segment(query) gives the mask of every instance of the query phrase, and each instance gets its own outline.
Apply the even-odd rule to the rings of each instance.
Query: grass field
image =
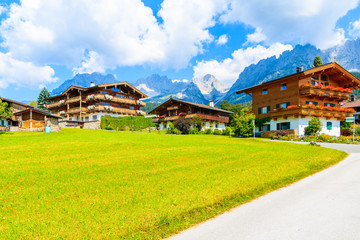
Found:
[[[94,130],[63,129],[62,133],[24,133],[0,134],[0,239],[157,239],[166,237],[264,194],[291,183],[330,166],[345,158],[346,154],[339,151],[310,146],[257,140],[201,135],[178,136],[158,134],[98,131]]]

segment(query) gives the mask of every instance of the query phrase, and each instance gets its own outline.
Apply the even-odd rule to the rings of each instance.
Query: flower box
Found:
[[[60,111],[60,113],[59,111],[60,115],[65,115],[65,111]]]
[[[105,99],[108,100],[112,100],[113,98],[113,96],[109,95],[105,95]]]
[[[65,104],[65,100],[60,100],[59,103],[60,105],[64,105]]]
[[[94,99],[94,95],[92,94],[90,95],[88,95],[87,98],[89,100],[93,100]]]

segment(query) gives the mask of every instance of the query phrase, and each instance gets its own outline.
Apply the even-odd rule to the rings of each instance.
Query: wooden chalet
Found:
[[[295,135],[304,135],[304,128],[308,126],[308,122],[312,116],[319,117],[323,124],[323,128],[322,133],[336,136],[340,136],[340,121],[348,117],[353,115],[353,109],[341,108],[340,103],[349,98],[349,94],[355,89],[360,88],[360,80],[346,70],[337,63],[334,62],[317,67],[298,72],[294,74],[270,81],[235,92],[238,94],[244,93],[252,96],[252,109],[257,118],[269,117],[272,120],[257,131],[264,132],[278,130],[293,130]]]
[[[356,99],[356,98],[353,94],[350,98],[350,100],[343,103],[342,107],[347,108],[352,108],[356,111],[353,113],[355,118],[355,122],[356,124],[360,124],[360,99]]]
[[[173,122],[177,120],[182,117],[187,119],[191,119],[195,116],[199,116],[203,119],[204,125],[204,129],[209,128],[218,129],[222,130],[229,121],[229,116],[232,112],[217,108],[213,106],[213,102],[209,106],[185,101],[171,98],[156,108],[149,112],[149,114],[157,115],[157,117],[153,118],[153,122],[159,123],[161,130],[169,128],[168,122]]]
[[[99,121],[102,116],[111,116],[115,117],[122,116],[141,116],[146,115],[144,111],[140,110],[140,108],[145,106],[145,102],[139,100],[148,96],[126,82],[119,82],[116,83],[96,85],[92,83],[90,87],[83,87],[72,85],[60,95],[49,97],[51,98],[46,99],[52,102],[46,105],[46,108],[56,114],[65,117],[70,124],[82,126],[84,122],[95,121]]]
[[[40,131],[44,131],[46,126],[50,126],[52,131],[60,131],[58,124],[58,120],[62,117],[54,115],[49,112],[20,102],[5,98],[0,98],[3,102],[7,102],[12,109],[13,115],[11,119],[0,119],[0,131],[15,131],[19,130]]]

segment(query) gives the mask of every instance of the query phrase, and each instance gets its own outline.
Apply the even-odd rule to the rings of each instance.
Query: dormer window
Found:
[[[267,88],[262,90],[262,95],[266,95],[268,93],[268,89]]]
[[[286,83],[282,83],[280,89],[281,90],[286,90],[287,88],[287,87]]]

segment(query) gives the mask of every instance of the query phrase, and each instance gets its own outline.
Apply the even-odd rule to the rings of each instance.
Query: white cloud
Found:
[[[81,73],[92,73],[94,72],[105,73],[105,69],[104,65],[103,60],[96,52],[92,51],[90,51],[85,58],[79,67],[73,68],[73,75],[75,75]]]
[[[143,84],[145,83],[141,84],[136,87],[137,89],[146,91],[148,93],[154,92],[156,91],[150,88],[145,84]]]
[[[250,34],[247,35],[247,40],[245,44],[243,45],[245,45],[249,43],[259,43],[266,40],[266,36],[262,33],[262,29],[260,28],[256,28],[254,33]]]
[[[224,35],[219,36],[219,38],[215,41],[216,45],[220,45],[218,46],[226,44],[228,41],[228,36],[226,34],[222,34]]]
[[[48,66],[42,67],[36,66],[30,62],[26,62],[13,59],[9,53],[5,54],[0,52],[0,88],[6,88],[9,84],[13,84],[18,86],[37,87],[43,86],[45,84],[54,82],[58,79],[53,77],[55,73],[52,68]]]
[[[227,14],[221,16],[222,23],[241,22],[256,28],[261,28],[263,33],[267,38],[266,40],[267,44],[278,42],[291,42],[303,44],[310,43],[322,49],[328,48],[345,41],[344,30],[340,28],[336,28],[336,23],[339,18],[345,15],[350,10],[357,6],[359,0],[346,0],[342,1],[334,0],[305,0],[301,1],[291,0],[287,1],[281,0],[266,1],[260,0],[254,0],[250,1],[244,0],[232,0],[231,7]]]
[[[9,17],[2,21],[0,28],[0,33],[5,41],[1,44],[8,49],[15,58],[24,61],[32,61],[36,64],[55,64],[86,71],[92,68],[84,65],[95,59],[93,57],[84,61],[83,55],[86,50],[97,53],[96,58],[102,60],[101,66],[105,69],[121,66],[148,65],[164,68],[172,67],[178,69],[188,66],[189,60],[203,51],[203,45],[213,41],[213,37],[207,29],[215,25],[215,18],[227,9],[227,0],[204,0],[200,1],[184,0],[179,1],[163,0],[158,16],[163,19],[159,23],[151,9],[145,6],[141,0],[99,0],[95,1],[83,0],[74,1],[70,0],[22,0],[20,5],[12,4],[8,13]]]
[[[187,83],[190,81],[186,79],[181,80],[177,79],[173,79],[172,82],[173,83],[181,83],[179,82]]]
[[[263,46],[259,45],[255,47],[249,47],[245,49],[241,49],[237,50],[232,53],[232,58],[227,58],[221,61],[214,60],[208,61],[201,61],[193,68],[194,72],[194,78],[198,78],[203,76],[207,74],[212,74],[219,80],[229,87],[236,81],[239,75],[244,69],[246,67],[252,64],[256,64],[261,60],[273,56],[279,57],[281,53],[287,50],[292,50],[292,46],[279,43],[276,43],[267,48]]]
[[[349,34],[349,35],[353,37],[358,38],[360,37],[360,19],[356,21],[350,23]]]

